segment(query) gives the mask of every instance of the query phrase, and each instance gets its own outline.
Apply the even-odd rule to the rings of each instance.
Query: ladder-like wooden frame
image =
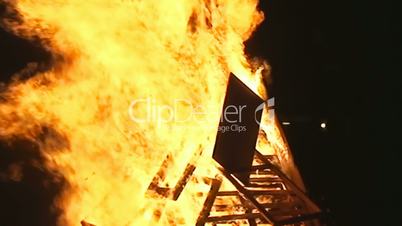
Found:
[[[210,189],[196,223],[196,226],[202,226],[208,223],[216,224],[221,223],[229,223],[239,221],[247,221],[249,225],[255,226],[259,223],[268,223],[275,226],[288,225],[298,225],[304,222],[304,225],[319,225],[317,218],[323,216],[320,208],[313,202],[309,198],[306,194],[283,173],[279,166],[276,165],[277,159],[275,155],[264,155],[255,149],[254,159],[256,164],[251,167],[250,172],[250,179],[248,184],[244,184],[237,178],[236,173],[231,173],[227,171],[222,167],[218,167],[222,176],[228,180],[234,186],[236,190],[230,191],[221,191],[222,179],[219,177],[206,179],[210,185]],[[187,164],[186,168],[174,187],[161,187],[158,184],[165,179],[165,171],[168,166],[168,162],[171,157],[168,155],[155,176],[148,188],[148,194],[156,194],[161,198],[165,198],[177,200],[194,171],[196,167],[191,163]],[[240,201],[234,205],[215,204],[216,199],[224,199],[230,196],[232,201],[234,197]],[[211,213],[217,210],[221,212],[230,213],[233,208],[245,210],[241,213],[228,214],[215,216]],[[258,200],[262,198],[269,199],[271,202],[262,202]]]
[[[236,189],[235,191],[220,191],[221,180],[213,179],[210,191],[204,203],[204,207],[200,213],[196,226],[202,226],[208,223],[216,224],[221,223],[228,223],[238,221],[248,221],[250,226],[258,225],[259,222],[271,224],[275,226],[304,223],[310,225],[318,225],[317,219],[322,215],[320,208],[308,198],[309,197],[283,173],[278,166],[274,165],[269,159],[273,159],[273,156],[265,156],[256,150],[255,153],[256,162],[262,163],[251,167],[250,174],[250,183],[244,184],[237,178],[235,174],[228,172],[223,168],[219,167],[221,174],[233,184]],[[220,207],[222,211],[229,212],[234,206],[230,206],[214,205],[216,199],[221,198],[227,196],[236,196],[240,201],[234,208],[245,210],[243,213],[230,214],[215,216],[211,216],[212,209],[218,210]],[[272,200],[276,200],[269,203],[263,203],[257,200],[262,197],[267,197]],[[258,177],[253,177],[257,175],[261,175]]]

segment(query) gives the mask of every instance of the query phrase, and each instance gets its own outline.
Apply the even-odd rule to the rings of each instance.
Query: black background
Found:
[[[247,53],[251,56],[257,56],[267,59],[271,65],[273,83],[270,87],[270,93],[276,100],[276,112],[281,120],[290,121],[291,125],[283,127],[311,197],[328,213],[326,219],[328,225],[352,226],[361,225],[402,225],[401,208],[401,191],[399,170],[401,145],[400,121],[402,97],[399,92],[402,74],[400,69],[401,49],[401,29],[398,23],[400,11],[395,1],[370,1],[268,0],[260,2],[260,8],[266,13],[266,19],[258,30],[246,44]],[[34,161],[41,162],[41,158],[31,151],[37,147],[25,141],[14,141],[11,145],[2,141],[0,147],[0,172],[5,171],[12,162],[26,162],[24,170],[24,180],[18,183],[0,181],[0,225],[12,226],[27,225],[53,225],[58,210],[49,211],[49,205],[63,183],[62,179],[50,180],[49,172],[28,166]],[[11,75],[20,70],[29,62],[42,62],[45,68],[50,60],[49,56],[39,45],[22,40],[0,29],[0,69],[1,81],[9,83]],[[326,130],[319,129],[321,121],[326,121],[328,126]]]
[[[400,198],[399,166],[400,156],[400,121],[402,97],[398,91],[401,83],[400,58],[401,45],[398,9],[396,2],[386,1],[304,1],[273,0],[261,1],[260,5],[266,14],[266,20],[248,44],[247,48],[250,54],[267,58],[272,66],[273,86],[271,93],[276,99],[276,112],[282,120],[291,122],[291,126],[284,126],[284,130],[310,194],[328,213],[327,221],[329,225],[402,225]],[[325,131],[320,128],[320,121],[326,121],[328,127]]]

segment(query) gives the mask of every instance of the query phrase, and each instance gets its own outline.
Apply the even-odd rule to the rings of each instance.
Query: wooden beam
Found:
[[[213,179],[212,182],[210,190],[204,203],[204,205],[200,213],[196,223],[196,226],[204,226],[207,221],[207,217],[208,218],[212,207],[214,203],[216,197],[220,188],[222,181],[219,179]]]

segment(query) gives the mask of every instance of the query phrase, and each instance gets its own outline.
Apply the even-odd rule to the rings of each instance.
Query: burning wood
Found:
[[[159,184],[163,183],[166,177],[165,174],[165,170],[166,172],[168,165],[168,161],[172,158],[168,155],[165,160],[164,160],[160,169],[153,179],[152,180],[151,184],[149,186],[147,191],[150,196],[154,195],[155,193],[166,198],[170,198],[174,200],[177,200],[191,176],[194,171],[197,167],[195,165],[190,163],[186,166],[182,175],[174,187],[175,188],[164,187]]]
[[[293,224],[313,220],[321,215],[321,211],[281,170],[275,155],[264,155],[255,149],[255,143],[258,135],[259,125],[261,115],[257,116],[255,110],[260,104],[259,97],[255,98],[254,93],[232,75],[229,81],[221,119],[223,118],[219,126],[230,126],[234,123],[242,123],[241,126],[247,128],[242,134],[232,133],[228,136],[226,131],[218,130],[213,157],[222,166],[218,167],[222,174],[227,179],[226,183],[230,182],[237,190],[221,191],[222,179],[210,179],[211,186],[199,216],[196,223],[197,226],[202,226],[208,223],[218,224],[239,223],[246,220],[250,226],[260,223],[278,225]],[[192,164],[188,164],[181,178],[174,189],[158,186],[166,177],[166,170],[172,162],[172,157],[168,155],[147,190],[155,192],[165,198],[172,196],[176,201],[195,169],[196,160],[192,159]],[[228,119],[225,114],[227,106],[234,106],[234,103],[244,104],[245,108],[252,107],[253,111],[245,110],[240,121]],[[211,216],[211,211],[221,213],[215,216]],[[214,205],[218,197],[221,201]]]
[[[221,108],[230,71],[234,74],[263,100],[267,99],[267,92],[264,87],[262,73],[264,66],[255,67],[246,57],[243,44],[251,35],[264,16],[257,8],[258,0],[209,0],[201,1],[153,0],[141,1],[119,0],[99,0],[95,1],[65,0],[54,1],[42,0],[6,0],[7,19],[2,22],[3,26],[17,35],[39,43],[52,54],[53,65],[46,71],[33,71],[34,76],[26,81],[14,81],[2,94],[0,106],[0,139],[11,139],[16,136],[25,138],[37,143],[45,162],[41,167],[64,177],[66,185],[53,205],[62,211],[58,221],[62,226],[92,225],[80,220],[85,219],[96,225],[194,225],[199,217],[199,211],[207,212],[203,204],[210,188],[203,179],[220,173],[211,157]],[[276,155],[284,172],[302,187],[302,183],[294,166],[291,154],[275,120],[266,106],[261,109],[261,118],[257,149],[265,154]],[[165,172],[158,169],[166,155],[174,164]],[[160,199],[144,195],[148,191],[156,191],[162,198],[167,196],[176,201]],[[190,160],[194,150],[204,150],[194,165]],[[51,129],[54,133],[41,136],[43,127]],[[228,189],[234,186],[222,180],[221,189]],[[218,186],[215,180],[214,192]]]
[[[81,226],[96,226],[96,225],[89,223],[88,223],[85,221],[81,221]]]

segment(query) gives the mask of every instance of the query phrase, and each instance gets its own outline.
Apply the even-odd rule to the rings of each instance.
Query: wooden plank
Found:
[[[244,214],[237,214],[227,215],[208,217],[209,218],[205,221],[207,222],[220,223],[226,223],[230,221],[242,220],[255,219],[262,217],[260,213],[246,213]]]
[[[243,198],[240,199],[240,200],[244,207],[245,205],[246,209],[246,214],[254,213],[253,212],[254,206],[251,205],[248,200],[246,200]],[[248,218],[248,220],[249,226],[257,226],[256,219],[254,218]]]
[[[266,210],[254,197],[254,196],[245,189],[232,174],[226,172],[223,168],[219,168],[222,173],[236,188],[239,192],[243,198],[247,199],[261,214],[261,220],[265,220],[269,223],[274,224],[274,219],[272,215],[266,211]]]
[[[79,223],[81,223],[81,226],[96,226],[96,225],[89,223],[83,220]]]
[[[250,188],[258,188],[275,189],[283,189],[284,187],[284,185],[280,183],[250,183],[245,187]]]
[[[248,190],[247,192],[254,196],[265,195],[277,196],[282,195],[280,196],[289,195],[293,195],[293,193],[289,190],[252,190]],[[237,191],[220,191],[219,193],[218,191],[218,196],[241,196],[241,192]],[[244,189],[246,189],[245,187]]]
[[[263,177],[251,177],[250,179],[250,183],[257,182],[263,182],[274,183],[278,183],[283,182],[281,178],[277,177],[279,178]]]
[[[203,209],[201,211],[197,220],[196,225],[197,226],[204,226],[209,215],[212,207],[214,203],[216,197],[220,188],[222,181],[219,179],[213,179],[212,182],[210,190],[204,203]]]
[[[265,102],[258,96],[252,90],[233,74],[231,73],[229,77],[227,88],[221,115],[221,119],[219,124],[219,128],[231,128],[227,130],[218,129],[212,158],[229,172],[238,174],[237,178],[245,184],[247,184],[249,176],[249,170],[252,165],[254,157],[254,149],[257,141],[259,130],[259,122],[261,119],[262,111],[255,111]],[[242,128],[242,131],[237,131],[232,128]]]
[[[165,180],[166,176],[166,171],[168,167],[172,164],[172,158],[171,154],[168,154],[165,158],[161,165],[159,169],[153,178],[151,183],[149,185],[147,190],[146,195],[152,196],[153,195],[159,195],[163,197],[168,197],[170,193],[170,188],[160,186],[160,182],[161,183]]]
[[[263,207],[272,209],[275,208],[296,208],[297,206],[301,207],[302,203],[296,201],[292,201],[290,202],[271,203],[260,203]],[[228,209],[229,208],[239,209],[242,207],[246,208],[248,206],[244,204],[217,204],[213,206],[217,211],[224,211]]]
[[[176,185],[172,192],[172,198],[173,200],[177,200],[184,188],[190,178],[191,178],[192,174],[196,168],[197,167],[192,164],[188,164],[186,167],[184,172],[181,177],[176,184]]]

